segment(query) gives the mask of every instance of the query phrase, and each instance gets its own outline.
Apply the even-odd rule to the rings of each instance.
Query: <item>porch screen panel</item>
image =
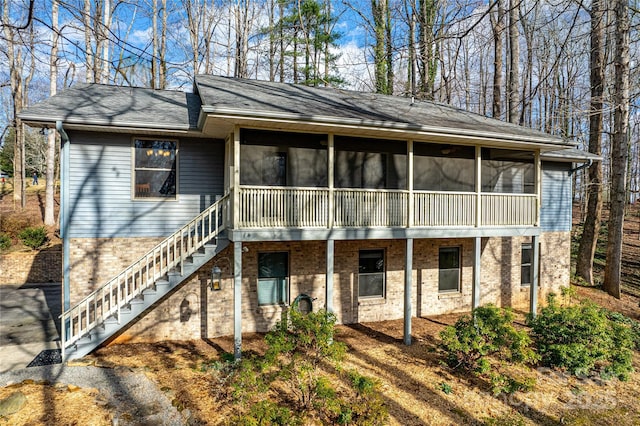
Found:
[[[240,185],[268,186],[319,187],[327,186],[327,136],[320,134],[293,133],[243,129],[241,133],[240,160]]]
[[[335,154],[334,179],[336,188],[396,189],[404,189],[406,185],[406,141],[371,139],[335,136]]]
[[[470,146],[417,143],[414,146],[414,189],[418,190],[441,191],[456,191],[471,192],[475,191],[475,148]]]
[[[482,148],[482,159],[481,163],[482,187],[482,192],[503,193],[514,193],[531,194],[535,193],[535,176],[534,153],[530,151],[521,151],[487,148]]]

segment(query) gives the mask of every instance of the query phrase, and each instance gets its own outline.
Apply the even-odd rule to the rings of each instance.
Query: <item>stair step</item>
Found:
[[[148,288],[144,290],[143,291],[142,293],[143,297],[156,295],[158,292],[156,288]]]

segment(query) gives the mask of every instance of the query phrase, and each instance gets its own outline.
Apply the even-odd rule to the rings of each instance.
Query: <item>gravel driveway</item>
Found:
[[[109,406],[114,408],[114,425],[152,425],[175,426],[188,424],[189,410],[184,410],[181,414],[172,406],[170,398],[166,394],[159,390],[157,385],[148,378],[141,372],[137,372],[125,367],[107,368],[92,366],[72,366],[56,364],[52,365],[19,369],[0,374],[0,387],[30,379],[36,381],[46,381],[51,384],[57,384],[73,385],[83,388],[94,388],[98,390],[101,396]]]

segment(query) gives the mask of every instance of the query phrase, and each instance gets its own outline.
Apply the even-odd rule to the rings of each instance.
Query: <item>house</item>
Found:
[[[485,303],[535,310],[539,298],[569,282],[572,171],[597,157],[578,151],[573,144],[559,138],[436,103],[368,93],[201,75],[195,78],[193,93],[91,84],[75,86],[21,112],[21,118],[31,126],[56,128],[62,138],[61,228],[64,258],[64,309],[62,330],[66,357],[82,356],[107,339],[186,339],[234,334],[236,356],[240,354],[242,332],[266,331],[280,318],[284,307],[295,302],[300,309],[329,309],[342,324],[404,318],[406,344],[411,342],[411,317],[466,311]]]

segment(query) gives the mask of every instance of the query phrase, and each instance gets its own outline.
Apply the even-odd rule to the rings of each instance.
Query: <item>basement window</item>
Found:
[[[439,250],[439,292],[443,293],[452,292],[460,292],[460,287],[461,266],[460,257],[460,247],[441,247]]]
[[[521,286],[529,286],[532,281],[532,245],[529,243],[525,244],[522,244],[521,249]]]
[[[385,284],[384,249],[378,249],[376,250],[360,250],[359,255],[359,273],[358,277],[359,293],[359,298],[384,298]]]
[[[177,168],[178,142],[173,140],[141,139],[139,138],[134,140],[134,182],[133,187],[134,199],[158,198],[171,199],[176,199],[177,191]]]
[[[288,283],[289,279],[288,262],[288,252],[267,252],[263,253],[258,253],[258,285],[257,292],[259,305],[271,305],[284,304],[288,303]]]

